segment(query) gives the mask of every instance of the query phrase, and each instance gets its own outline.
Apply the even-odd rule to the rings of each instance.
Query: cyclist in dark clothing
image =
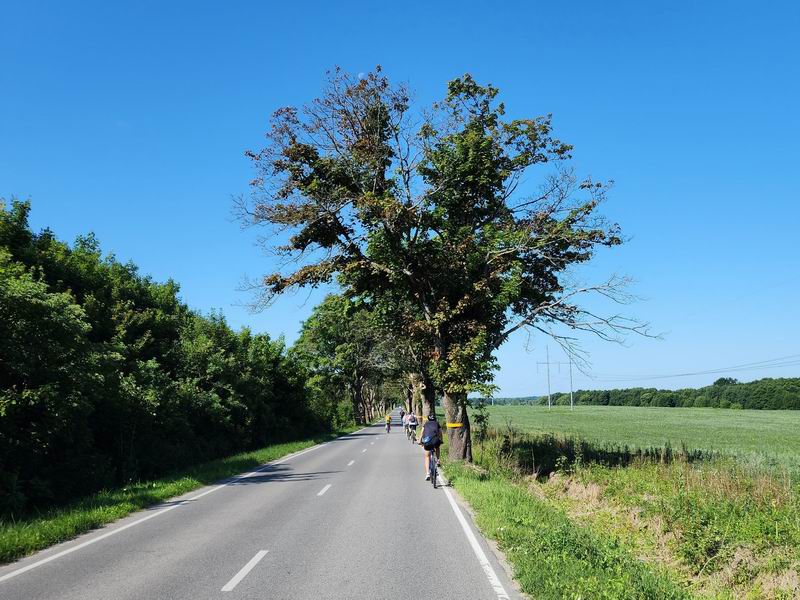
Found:
[[[424,463],[426,476],[425,478],[426,482],[430,479],[429,462],[431,458],[431,453],[435,452],[437,463],[439,465],[440,451],[440,447],[442,443],[442,430],[440,425],[436,419],[435,414],[431,413],[424,425],[420,437],[420,445],[422,445],[425,451]]]

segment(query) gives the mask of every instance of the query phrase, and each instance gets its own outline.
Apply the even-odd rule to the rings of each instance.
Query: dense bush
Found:
[[[300,365],[286,353],[283,342],[248,330],[232,331],[221,315],[202,316],[181,303],[175,282],[158,283],[138,273],[134,264],[122,264],[112,256],[103,257],[94,236],[81,237],[71,246],[56,239],[49,230],[33,234],[28,224],[29,203],[15,202],[9,208],[0,204],[0,514],[16,514],[34,507],[58,503],[98,489],[158,475],[181,466],[295,436],[328,425],[309,408]]]
[[[721,378],[712,385],[701,388],[689,388],[677,390],[661,390],[653,388],[638,388],[603,390],[579,390],[574,393],[575,404],[590,405],[717,408],[748,409],[800,409],[800,378],[766,378],[752,382],[742,383],[730,378]],[[494,404],[547,404],[547,396],[521,398],[494,398]],[[569,405],[570,398],[568,393],[554,393],[551,401],[557,405]]]

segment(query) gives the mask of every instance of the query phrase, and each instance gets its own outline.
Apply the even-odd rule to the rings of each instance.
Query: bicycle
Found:
[[[416,444],[416,427],[410,427],[409,425],[407,433],[407,437],[411,442],[412,444]]]
[[[437,473],[438,469],[437,464],[437,459],[436,455],[435,450],[430,452],[429,461],[429,468],[430,480],[434,489],[438,488],[437,487]]]
[[[391,423],[392,422],[388,421],[386,423],[386,432],[387,434],[390,433]]]

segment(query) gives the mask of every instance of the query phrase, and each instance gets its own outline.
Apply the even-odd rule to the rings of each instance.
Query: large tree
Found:
[[[596,215],[605,192],[604,184],[578,179],[566,165],[572,148],[554,137],[549,116],[509,119],[493,85],[482,86],[466,75],[449,82],[444,99],[426,110],[413,110],[406,86],[393,84],[378,70],[356,78],[337,69],[330,74],[323,95],[301,109],[283,107],[274,114],[265,149],[248,153],[257,168],[252,195],[239,203],[244,218],[269,227],[275,236],[264,240],[287,261],[261,282],[264,302],[290,288],[324,284],[337,277],[351,292],[369,300],[385,321],[425,356],[433,380],[442,393],[448,427],[451,457],[472,459],[466,393],[490,383],[495,365],[492,353],[514,332],[527,326],[554,336],[572,351],[575,338],[556,329],[560,326],[613,339],[628,331],[643,331],[642,326],[618,315],[602,316],[583,307],[576,299],[592,291],[616,302],[625,302],[624,279],[613,277],[598,285],[571,286],[572,268],[591,259],[599,247],[621,244],[620,228]],[[554,163],[536,179],[535,168]]]

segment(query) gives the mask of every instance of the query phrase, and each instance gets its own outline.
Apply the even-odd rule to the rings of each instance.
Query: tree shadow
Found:
[[[635,463],[647,462],[670,463],[675,461],[692,462],[708,460],[717,457],[717,453],[705,450],[681,448],[675,450],[668,441],[664,446],[643,448],[605,443],[599,443],[571,437],[551,435],[512,435],[506,434],[501,436],[499,454],[524,473],[540,476],[547,476],[558,470],[563,470],[572,465],[597,464],[614,467],[626,467]]]
[[[269,468],[262,469],[251,475],[234,478],[226,483],[231,486],[249,485],[276,482],[310,481],[321,479],[326,479],[330,476],[342,472],[337,470],[331,471],[323,471],[301,472],[292,470],[290,467],[283,465],[270,465]]]
[[[342,442],[347,441],[352,439],[363,438],[372,438],[377,436],[378,432],[376,431],[371,433],[363,432],[365,433],[354,433],[344,436],[330,440],[329,443],[338,442]]]

